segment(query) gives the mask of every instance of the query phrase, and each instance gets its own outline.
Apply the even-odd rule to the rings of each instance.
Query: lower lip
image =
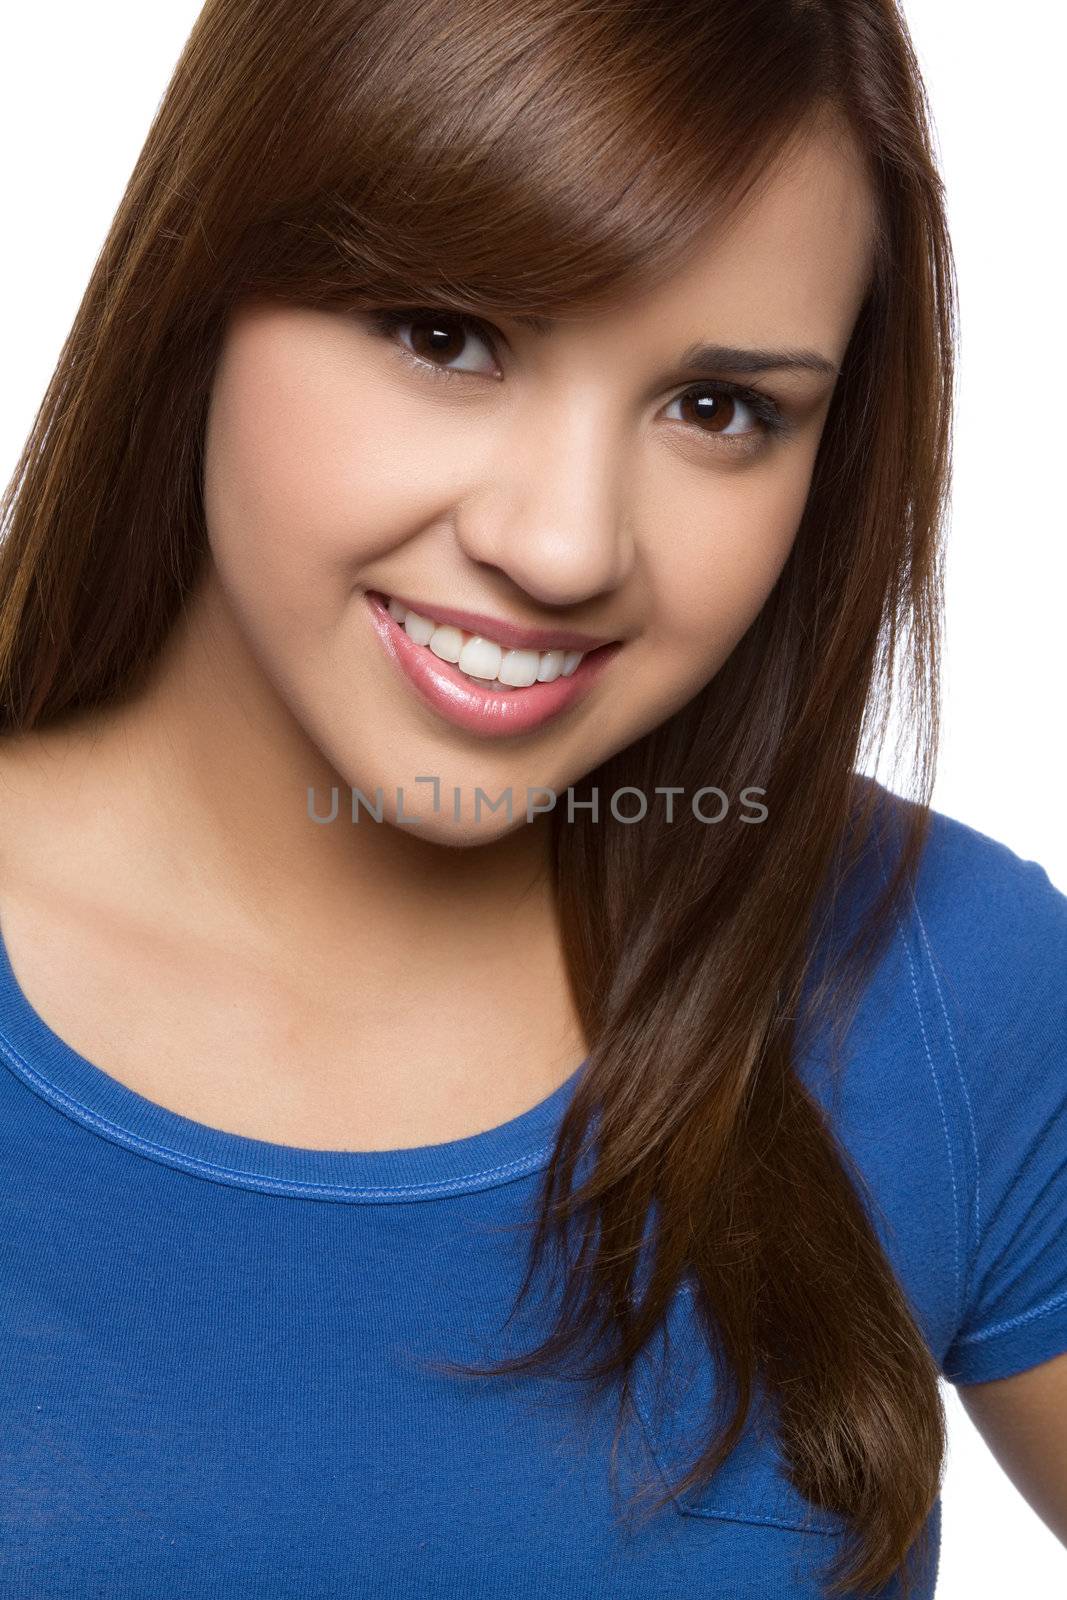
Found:
[[[485,688],[450,663],[440,660],[427,646],[417,645],[391,615],[382,597],[369,591],[366,595],[374,628],[386,651],[426,703],[453,724],[469,732],[493,738],[528,733],[582,700],[621,647],[621,642],[614,642],[585,654],[573,674],[523,688],[502,691]]]

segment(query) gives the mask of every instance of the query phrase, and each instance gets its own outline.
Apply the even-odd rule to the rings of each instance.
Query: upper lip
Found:
[[[409,599],[403,595],[381,591],[371,591],[386,601],[391,598],[407,609],[436,622],[451,624],[471,634],[481,636],[515,649],[548,650],[555,649],[588,652],[614,641],[567,629],[535,628],[474,612]]]

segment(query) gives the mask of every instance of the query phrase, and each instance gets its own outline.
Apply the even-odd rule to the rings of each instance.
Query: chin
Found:
[[[441,783],[436,811],[433,785],[337,781],[319,784],[308,795],[308,816],[316,825],[365,830],[387,827],[434,843],[463,848],[492,842],[528,824],[524,802],[513,801],[510,817],[504,803],[494,812],[483,798],[476,816],[474,806],[474,785],[460,787],[461,803],[457,817],[453,787]]]
[[[510,824],[504,817],[494,818],[484,817],[476,824],[472,818],[456,820],[450,816],[434,815],[431,808],[424,818],[420,817],[418,821],[395,824],[399,831],[415,835],[429,843],[459,849],[467,849],[490,844],[526,825],[525,817],[516,817]]]

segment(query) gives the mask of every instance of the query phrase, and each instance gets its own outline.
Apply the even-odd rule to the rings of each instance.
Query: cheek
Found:
[[[344,593],[361,565],[391,548],[437,513],[444,488],[419,453],[399,408],[379,384],[361,383],[354,363],[347,365],[336,337],[317,341],[304,331],[300,343],[257,336],[255,329],[234,333],[216,371],[205,441],[204,497],[214,563],[234,586],[287,591],[295,602],[301,593],[322,598],[332,578]],[[412,474],[413,449],[421,471]]]
[[[813,449],[775,466],[737,472],[734,482],[710,481],[706,491],[673,506],[669,529],[663,525],[664,507],[659,510],[660,537],[653,542],[658,554],[650,572],[662,625],[656,630],[669,642],[677,663],[697,685],[719,668],[755,619],[774,586],[793,545],[809,487]]]

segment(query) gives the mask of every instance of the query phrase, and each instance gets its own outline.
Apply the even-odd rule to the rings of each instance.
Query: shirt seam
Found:
[[[961,1255],[960,1195],[950,1129],[939,1076],[935,1065],[923,1014],[915,965],[904,928],[899,914],[894,913],[897,936],[902,946],[907,963],[911,990],[924,1051],[935,1093],[941,1122],[952,1194],[953,1250],[953,1262],[955,1286],[955,1326],[960,1326],[963,1310],[963,1277],[961,1269]],[[882,863],[880,850],[875,840],[880,872],[884,887],[888,883]]]
[[[967,1282],[969,1283],[981,1241],[980,1155],[973,1109],[954,1032],[933,958],[932,948],[921,912],[912,891],[911,898],[923,943],[926,963],[934,983],[964,1103],[974,1162],[975,1181],[974,1224],[970,1259],[967,1265]]]
[[[0,1050],[11,1070],[47,1103],[94,1133],[146,1157],[221,1184],[291,1197],[376,1202],[431,1199],[459,1192],[474,1192],[500,1186],[542,1168],[552,1146],[546,1145],[502,1165],[429,1183],[366,1188],[330,1183],[311,1183],[296,1179],[273,1178],[219,1165],[149,1141],[102,1117],[59,1088],[33,1067],[0,1029]]]
[[[1067,1289],[1048,1300],[1031,1309],[959,1338],[954,1342],[958,1346],[966,1345],[990,1338],[1026,1324],[1059,1308],[1067,1303]]]

